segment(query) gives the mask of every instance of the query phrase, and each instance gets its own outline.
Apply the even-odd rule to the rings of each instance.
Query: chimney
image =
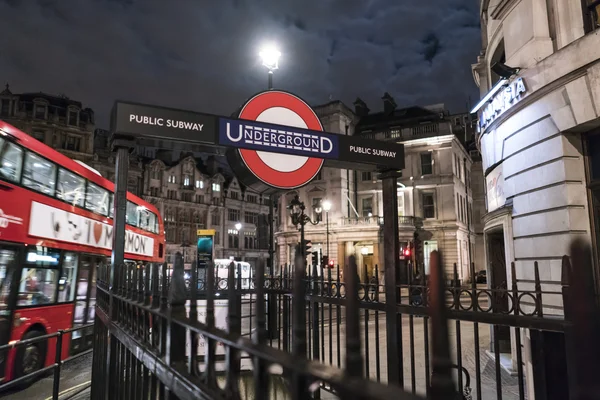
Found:
[[[387,92],[385,92],[382,98],[382,99],[384,103],[384,113],[390,115],[388,114],[392,114],[395,110],[397,106],[396,102],[395,101],[391,95]]]
[[[216,159],[214,155],[212,155],[207,158],[206,162],[206,166],[208,173],[212,176],[218,173],[219,171],[218,164]]]
[[[370,110],[369,109],[366,104],[362,99],[358,98],[357,98],[353,104],[354,104],[355,110],[355,114],[360,117],[362,117],[368,115]]]

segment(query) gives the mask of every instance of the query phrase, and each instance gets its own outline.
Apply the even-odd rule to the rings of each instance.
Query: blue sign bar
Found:
[[[219,118],[219,144],[232,146],[245,149],[288,154],[294,155],[328,159],[337,159],[339,155],[339,144],[337,135],[328,134],[324,132],[252,121]]]

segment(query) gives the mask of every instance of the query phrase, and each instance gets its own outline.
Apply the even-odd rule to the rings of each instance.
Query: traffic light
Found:
[[[328,263],[329,267],[329,268],[333,268],[334,266],[334,261],[332,258],[331,261],[330,259]]]
[[[301,248],[304,253],[305,256],[307,256],[311,251],[312,244],[310,240],[304,240],[301,244]]]
[[[403,255],[406,257],[410,257],[411,253],[410,248],[405,248],[403,252]]]
[[[328,266],[329,261],[328,256],[324,255],[323,254],[321,263],[322,267],[324,267]]]
[[[317,267],[318,265],[318,252],[312,252],[312,266]]]

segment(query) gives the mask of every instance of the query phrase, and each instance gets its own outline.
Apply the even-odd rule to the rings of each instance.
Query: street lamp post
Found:
[[[239,258],[241,241],[239,238],[242,227],[242,225],[240,222],[236,222],[234,226],[237,232],[238,241],[238,245],[236,249],[236,254]]]
[[[320,204],[314,206],[314,210],[316,214],[316,221],[313,221],[309,216],[305,214],[305,207],[304,203],[300,201],[298,196],[296,195],[288,207],[292,220],[292,224],[296,226],[300,225],[300,246],[303,263],[306,262],[306,249],[304,227],[307,223],[311,223],[313,225],[317,225],[321,220],[321,216],[323,209],[322,205]],[[319,303],[315,301],[312,308],[312,318],[313,334],[312,338],[313,348],[313,359],[318,360],[320,355],[319,340],[320,340],[318,327],[319,325]],[[313,272],[312,289],[314,294],[317,294],[318,287],[317,282],[318,273],[316,264],[313,264]],[[295,282],[296,285],[301,285],[303,282]],[[317,390],[316,394],[316,398],[320,398]],[[304,274],[305,270],[300,272]]]
[[[321,221],[321,217],[323,209],[321,204],[315,206],[314,210],[317,216],[316,221],[312,221],[312,220],[309,216],[305,214],[305,207],[304,203],[300,201],[298,196],[296,195],[290,203],[288,209],[289,209],[292,221],[292,224],[296,226],[300,225],[300,229],[301,239],[300,237],[302,256],[304,260],[307,255],[304,247],[305,237],[304,226],[308,223],[313,225],[317,225]]]
[[[278,64],[279,58],[281,54],[275,47],[269,46],[271,47],[265,47],[259,54],[262,60],[263,65],[268,69],[268,89],[271,90],[273,89],[273,74],[276,69],[278,69]]]
[[[268,90],[273,90],[273,75],[275,70],[278,69],[278,62],[281,54],[274,46],[269,46],[262,49],[259,54],[262,60],[262,65],[266,67],[268,71]],[[268,263],[269,273],[272,275],[274,271],[274,204],[277,198],[273,195],[269,195],[269,213],[268,217],[269,229],[269,239],[268,250],[269,258]],[[278,332],[276,324],[276,302],[268,295],[269,318],[268,325],[269,338],[275,339]]]
[[[330,253],[329,252],[329,227],[328,214],[331,209],[332,204],[329,200],[325,200],[322,204],[322,207],[326,214],[326,246],[327,256],[329,257]]]

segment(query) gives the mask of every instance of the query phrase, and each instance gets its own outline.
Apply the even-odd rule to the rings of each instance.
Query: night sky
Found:
[[[480,49],[479,4],[473,0],[53,0],[0,0],[0,83],[9,82],[14,93],[41,91],[54,94],[64,94],[94,109],[97,115],[97,126],[107,128],[109,111],[115,98],[229,115],[251,95],[266,88],[267,74],[257,55],[264,44],[274,43],[281,50],[280,70],[276,71],[274,87],[292,91],[314,105],[338,99],[351,106],[357,96],[365,100],[372,111],[382,110],[382,94],[389,91],[400,107],[444,102],[454,112],[465,111],[469,95],[473,104],[479,96],[470,71]]]

